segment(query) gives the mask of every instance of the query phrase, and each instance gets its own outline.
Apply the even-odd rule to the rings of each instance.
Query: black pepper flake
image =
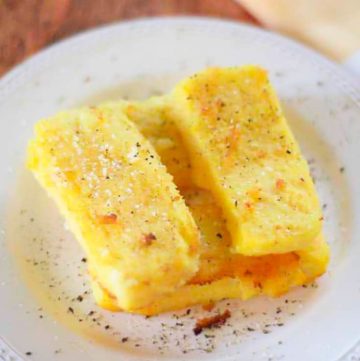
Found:
[[[76,299],[77,301],[82,302],[83,300],[83,296],[79,295]]]
[[[340,173],[344,173],[345,169],[345,167],[340,167],[339,169]]]
[[[70,313],[74,314],[74,309],[72,307],[68,307],[68,312],[70,312]]]
[[[94,315],[95,311],[93,311],[91,310],[88,314],[88,316],[90,316]]]
[[[247,331],[251,332],[255,331],[255,329],[250,327],[245,328],[247,329]]]
[[[216,236],[221,239],[223,238],[222,234],[221,233],[217,233]]]
[[[110,329],[110,325],[106,325],[105,328],[106,330]]]
[[[86,263],[87,262],[87,258],[83,257],[81,260],[81,262]]]
[[[122,344],[123,343],[127,342],[129,338],[127,337],[123,337],[121,340]]]
[[[215,335],[205,334],[204,333],[204,337],[207,338],[215,338]]]
[[[28,351],[25,353],[25,355],[30,356],[32,355],[32,352]]]
[[[287,155],[288,154],[289,154],[293,153],[289,150],[286,150]]]

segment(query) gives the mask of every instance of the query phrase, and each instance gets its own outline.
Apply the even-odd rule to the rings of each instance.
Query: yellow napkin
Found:
[[[258,20],[271,29],[284,33],[304,42],[330,57],[336,60],[343,61],[360,49],[360,0],[302,0],[298,1],[292,0],[235,0],[250,11]]]

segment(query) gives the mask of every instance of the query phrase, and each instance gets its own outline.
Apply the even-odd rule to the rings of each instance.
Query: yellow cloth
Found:
[[[253,14],[258,20],[271,29],[284,33],[304,42],[330,57],[337,60],[342,61],[353,54],[360,49],[360,0],[303,0],[299,1],[289,0],[236,0]]]

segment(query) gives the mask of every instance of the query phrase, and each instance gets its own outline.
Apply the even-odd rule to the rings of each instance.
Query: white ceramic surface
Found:
[[[313,361],[360,360],[360,347],[356,347],[360,334],[360,193],[359,189],[360,167],[360,97],[359,84],[340,68],[310,50],[280,36],[247,26],[218,20],[190,18],[168,18],[121,23],[85,33],[51,47],[18,67],[0,81],[0,322],[0,360],[101,360],[270,360]],[[210,313],[198,307],[191,309],[188,315],[183,311],[146,319],[140,316],[102,311],[94,305],[89,289],[82,251],[64,225],[54,206],[23,166],[26,144],[36,120],[62,109],[119,97],[141,98],[166,91],[181,77],[210,65],[239,65],[249,63],[259,64],[268,69],[294,131],[310,163],[324,208],[326,236],[332,246],[332,258],[329,272],[316,285],[298,289],[279,299],[260,298],[255,300],[222,302]],[[195,337],[191,329],[198,317],[215,313],[228,308],[233,314],[228,324]]]

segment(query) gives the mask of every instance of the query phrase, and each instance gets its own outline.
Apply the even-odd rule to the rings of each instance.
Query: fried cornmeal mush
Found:
[[[322,227],[322,215],[316,191],[306,162],[282,112],[279,102],[265,70],[255,66],[225,68],[209,68],[182,81],[176,86],[172,93],[173,118],[182,136],[190,156],[193,180],[197,186],[210,190],[214,195],[225,216],[232,239],[233,250],[244,255],[255,256],[273,253],[286,253],[306,248],[320,232]]]
[[[55,201],[69,226],[84,248],[91,268],[92,276],[116,297],[118,306],[124,310],[134,310],[148,306],[158,299],[175,291],[195,275],[199,266],[199,232],[190,212],[167,171],[150,143],[117,107],[100,106],[93,108],[87,108],[59,113],[53,117],[38,122],[35,127],[35,138],[29,143],[27,165],[41,184]]]

